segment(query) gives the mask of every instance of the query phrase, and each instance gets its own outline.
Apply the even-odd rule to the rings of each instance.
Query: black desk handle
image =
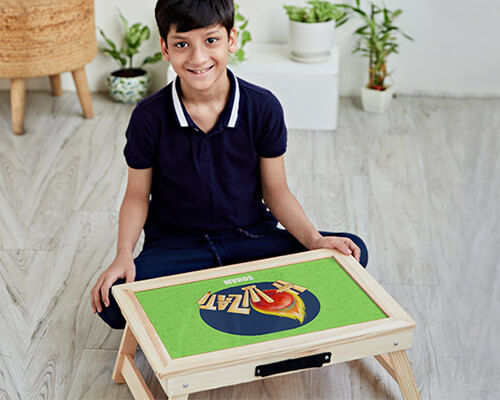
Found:
[[[298,358],[285,360],[268,364],[260,365],[255,368],[255,376],[259,376],[264,377],[280,373],[297,370],[315,367],[321,367],[325,363],[330,363],[331,359],[331,352],[327,352],[320,354]]]

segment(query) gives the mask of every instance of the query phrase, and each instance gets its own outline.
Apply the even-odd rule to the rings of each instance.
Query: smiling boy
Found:
[[[120,211],[117,254],[109,268],[101,274],[90,293],[92,309],[112,328],[123,329],[125,321],[110,291],[113,285],[320,248],[334,248],[346,254],[351,254],[366,268],[368,257],[366,246],[358,236],[348,233],[335,233],[316,230],[287,186],[284,159],[287,142],[287,131],[280,102],[270,91],[237,77],[227,66],[228,54],[237,50],[237,32],[234,26],[233,0],[158,0],[155,10],[164,60],[171,63],[177,75],[173,82],[137,103],[126,131],[127,143],[123,152],[129,168],[127,188]],[[138,257],[134,259],[132,254],[142,229],[146,232],[144,246]],[[277,228],[278,220],[286,229]]]

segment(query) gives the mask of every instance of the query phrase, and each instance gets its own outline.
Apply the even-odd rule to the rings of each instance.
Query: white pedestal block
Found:
[[[299,63],[290,59],[288,44],[272,44],[250,43],[245,51],[247,59],[237,65],[229,65],[229,67],[238,77],[271,90],[279,99],[283,107],[285,115],[285,121],[289,129],[335,130],[337,125],[338,107],[338,86],[339,52],[337,46],[331,49],[332,56],[325,62],[314,64]]]

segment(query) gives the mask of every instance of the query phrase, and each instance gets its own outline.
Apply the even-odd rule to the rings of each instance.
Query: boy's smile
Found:
[[[233,26],[228,36],[226,28],[220,24],[216,24],[207,27],[199,28],[184,32],[177,32],[176,27],[172,26],[167,36],[167,43],[161,38],[161,43],[163,58],[171,63],[174,70],[180,78],[183,93],[189,97],[196,93],[201,94],[220,90],[222,86],[227,86],[226,68],[228,57],[228,52],[235,53],[237,44],[236,35],[236,30]]]
[[[197,70],[187,69],[196,76],[203,77],[207,75],[207,72],[213,68],[213,65],[209,67],[204,69],[199,70],[199,69]]]

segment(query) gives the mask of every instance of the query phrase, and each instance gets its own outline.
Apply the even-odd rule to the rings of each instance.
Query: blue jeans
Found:
[[[292,235],[287,230],[279,228],[272,223],[267,222],[241,228],[239,227],[230,232],[216,235],[201,234],[197,235],[189,234],[151,234],[146,236],[142,252],[135,258],[136,272],[135,281],[149,279],[226,265],[306,251],[307,249]],[[110,288],[109,295],[110,306],[106,307],[102,304],[103,309],[98,315],[113,329],[123,329],[126,322],[117,303],[112,294]],[[361,238],[353,234],[318,231],[324,236],[340,236],[350,238],[361,250],[360,263],[365,269],[368,261],[368,252],[365,244]],[[125,279],[120,278],[113,285],[125,283]]]

